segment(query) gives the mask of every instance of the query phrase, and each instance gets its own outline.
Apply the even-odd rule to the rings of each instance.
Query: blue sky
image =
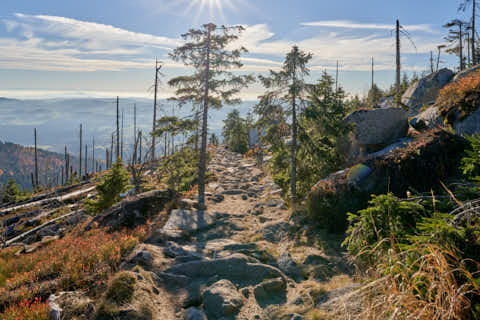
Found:
[[[182,66],[174,63],[167,58],[168,52],[180,43],[180,34],[209,21],[219,24],[241,24],[248,27],[238,44],[246,46],[250,53],[245,56],[243,71],[258,74],[277,68],[293,44],[314,54],[311,66],[313,80],[325,69],[332,73],[337,60],[341,61],[340,83],[350,92],[364,94],[369,86],[371,56],[375,57],[377,68],[376,80],[381,87],[386,88],[394,81],[394,39],[389,32],[398,17],[416,44],[416,49],[403,39],[403,70],[422,72],[428,68],[429,51],[434,50],[446,34],[442,24],[453,18],[466,18],[465,14],[457,12],[458,1],[436,0],[361,0],[299,0],[295,1],[277,0],[103,0],[64,1],[58,0],[1,0],[0,7],[0,95],[9,97],[94,96],[151,97],[152,93],[148,91],[153,79],[153,61],[157,57],[164,62],[164,83],[172,76],[190,72]],[[253,100],[262,90],[257,85],[242,92],[243,99]],[[170,97],[172,90],[163,84],[161,91],[162,97]],[[445,56],[443,66],[454,66],[455,58]]]

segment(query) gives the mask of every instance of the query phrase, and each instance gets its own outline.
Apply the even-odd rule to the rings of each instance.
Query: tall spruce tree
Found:
[[[182,63],[195,70],[192,75],[182,76],[172,79],[169,83],[177,88],[177,96],[188,96],[193,102],[199,102],[203,105],[202,118],[202,130],[199,167],[198,171],[199,175],[198,186],[198,201],[200,208],[204,207],[205,180],[208,124],[208,110],[210,106],[220,108],[224,104],[236,104],[240,102],[236,95],[253,80],[253,76],[233,74],[230,70],[236,68],[241,68],[240,55],[248,51],[243,47],[237,49],[229,50],[231,43],[238,39],[240,31],[244,31],[244,27],[218,27],[213,23],[203,25],[201,29],[192,29],[182,36],[186,43],[176,48],[170,56],[174,61]]]
[[[242,118],[238,110],[234,109],[229,113],[224,121],[224,125],[222,130],[222,134],[224,139],[224,144],[228,146],[234,152],[245,154],[248,150],[248,135],[246,123],[245,119]]]
[[[297,143],[297,111],[298,105],[304,101],[308,86],[303,78],[310,74],[307,65],[313,56],[309,53],[303,52],[297,46],[293,46],[290,52],[287,54],[281,70],[277,72],[270,69],[270,76],[258,76],[267,91],[260,99],[275,104],[284,106],[291,115],[292,120],[291,127],[292,131],[291,154],[291,166],[290,189],[292,200],[295,204],[297,198],[296,193],[296,165]]]

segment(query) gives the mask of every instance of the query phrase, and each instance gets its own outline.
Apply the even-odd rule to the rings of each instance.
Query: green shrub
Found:
[[[382,243],[383,248],[387,249],[390,245],[390,241],[397,243],[406,243],[407,236],[415,233],[416,225],[422,218],[426,216],[426,212],[423,206],[412,201],[402,201],[390,193],[389,194],[377,196],[373,195],[368,208],[361,210],[356,214],[348,213],[348,220],[350,225],[347,231],[347,236],[344,243],[351,254],[356,255],[362,252],[367,248],[372,248]]]
[[[128,184],[129,178],[127,170],[123,166],[121,160],[117,160],[112,167],[110,171],[106,173],[105,177],[102,180],[96,187],[98,194],[98,199],[94,201],[87,201],[86,204],[88,211],[94,214],[100,213],[105,210],[109,208],[120,200],[120,194],[128,190],[129,185]]]
[[[461,160],[461,169],[463,174],[468,178],[472,179],[476,177],[480,176],[480,134],[476,134],[466,138],[471,146],[465,150],[465,156]]]
[[[18,185],[13,178],[9,178],[7,185],[4,188],[2,192],[2,202],[5,203],[17,202],[18,201],[20,196],[21,196],[21,192]]]

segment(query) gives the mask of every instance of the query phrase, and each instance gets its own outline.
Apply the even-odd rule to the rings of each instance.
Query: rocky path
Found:
[[[327,254],[316,246],[308,245],[308,237],[301,238],[302,229],[292,222],[290,211],[280,196],[280,189],[251,161],[220,147],[215,150],[209,169],[216,174],[217,180],[207,185],[207,211],[196,211],[194,198],[181,200],[181,209],[173,210],[166,224],[145,243],[138,246],[123,268],[136,274],[138,286],[143,290],[136,290],[133,302],[121,308],[124,315],[138,314],[143,307],[151,310],[152,319],[301,319],[307,319],[307,314],[333,298],[351,290],[354,286],[347,274],[349,270],[340,254]]]

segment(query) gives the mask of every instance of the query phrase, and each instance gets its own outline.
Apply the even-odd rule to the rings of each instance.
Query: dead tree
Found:
[[[117,142],[116,149],[116,161],[118,161],[120,157],[120,134],[119,115],[119,98],[117,95],[116,112],[116,144]]]
[[[82,176],[82,146],[83,148],[82,139],[82,124],[80,124],[80,144],[79,161],[79,178],[83,177]]]
[[[37,131],[35,127],[34,132],[34,141],[35,145],[34,149],[35,165],[35,182],[34,189],[37,189],[39,184],[38,167],[38,163],[37,146]]]
[[[162,66],[161,65],[158,60],[156,60],[155,67],[155,75],[154,92],[154,96],[153,117],[153,121],[152,132],[155,132],[156,128],[156,122],[157,102],[158,82],[158,80],[159,72]],[[155,158],[155,147],[153,147],[151,151],[152,159],[153,161]],[[153,136],[152,139],[152,145],[155,146],[155,136]]]

